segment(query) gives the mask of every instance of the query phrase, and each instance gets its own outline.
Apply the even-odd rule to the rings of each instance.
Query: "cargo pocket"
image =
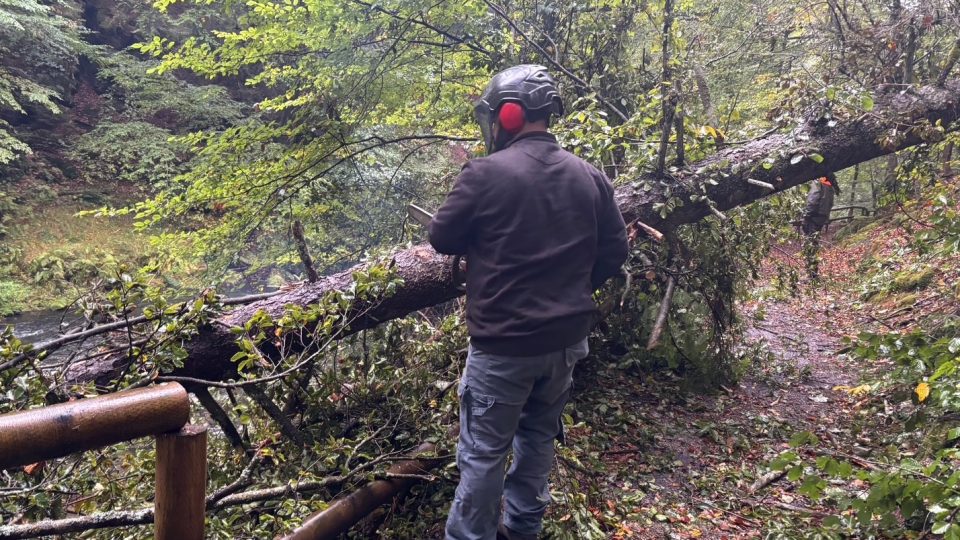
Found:
[[[583,359],[589,355],[589,347],[587,339],[585,339],[569,347],[564,350],[565,361],[568,367],[572,369],[572,368],[576,362]]]
[[[494,397],[476,393],[468,386],[464,386],[461,393],[462,415],[466,418],[461,418],[461,422],[466,424],[462,432],[466,434],[468,439],[466,442],[471,450],[475,450],[482,447],[483,434],[489,431],[482,425],[485,421],[485,416],[495,403]]]

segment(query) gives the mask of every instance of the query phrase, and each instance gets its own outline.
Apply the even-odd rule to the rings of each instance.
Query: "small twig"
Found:
[[[647,345],[647,350],[650,351],[656,348],[659,344],[660,338],[668,318],[669,311],[675,289],[675,279],[672,275],[668,277],[667,287],[660,306],[658,315]]]
[[[659,231],[651,226],[644,223],[638,219],[632,223],[645,232],[646,234],[659,243],[662,243],[664,240],[664,234]]]
[[[947,523],[952,523],[954,519],[960,511],[960,507],[955,507],[948,517],[943,521]],[[921,535],[917,537],[917,540],[923,540],[928,537],[932,533],[932,529],[925,529]]]
[[[623,273],[625,276],[625,281],[623,293],[621,295],[619,305],[622,310],[628,297],[631,289],[632,283],[632,274],[628,271],[624,271]]]
[[[829,517],[829,514],[804,507],[793,505],[780,501],[771,501],[766,503],[785,510],[806,514],[814,517],[821,518]]]
[[[410,479],[419,481],[432,482],[436,481],[438,478],[434,475],[406,474],[400,473],[393,473],[387,472],[382,475],[376,475],[376,477],[387,479]]]
[[[596,476],[598,471],[592,471],[564,456],[557,454],[557,458],[561,461],[568,467],[588,476]]]
[[[250,460],[247,465],[235,481],[219,489],[206,497],[206,505],[208,509],[211,508],[218,502],[224,498],[237,492],[247,486],[250,485],[253,473],[257,466],[265,460],[265,454],[261,453],[256,453]]]
[[[772,184],[754,179],[748,178],[746,181],[748,184],[764,188],[770,191],[775,191],[776,189]]]
[[[708,500],[696,497],[693,497],[699,502],[717,510],[735,517],[741,520],[752,527],[759,528],[763,527],[763,524],[755,520],[749,518],[740,513],[720,507]]]
[[[770,471],[759,478],[748,488],[748,493],[753,494],[763,489],[785,477],[788,471],[784,470],[782,471]]]
[[[708,203],[708,208],[715,216],[724,221],[730,220],[729,218],[714,205],[712,203]]]

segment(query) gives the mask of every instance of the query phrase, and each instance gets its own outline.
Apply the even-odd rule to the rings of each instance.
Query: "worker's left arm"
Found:
[[[442,205],[435,214],[428,227],[429,239],[431,244],[437,252],[452,255],[466,255],[472,232],[479,193],[480,181],[474,167],[469,161],[463,168],[453,188]]]

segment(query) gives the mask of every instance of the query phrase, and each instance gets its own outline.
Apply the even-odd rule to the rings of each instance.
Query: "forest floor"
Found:
[[[817,526],[836,510],[797,494],[798,485],[768,466],[778,454],[791,449],[790,439],[801,432],[813,433],[820,441],[815,454],[801,456],[812,460],[825,455],[870,468],[870,461],[860,458],[879,445],[876,416],[868,404],[870,386],[859,386],[890,366],[877,363],[858,365],[844,353],[850,348],[844,338],[854,338],[859,332],[901,329],[958,302],[953,294],[943,295],[957,279],[956,266],[946,273],[938,269],[936,282],[896,294],[878,293],[865,284],[865,262],[875,254],[885,256],[909,235],[887,225],[841,244],[827,240],[821,254],[822,281],[812,282],[803,276],[793,296],[774,289],[778,265],[790,265],[803,275],[798,243],[777,246],[764,268],[751,300],[742,309],[751,362],[740,384],[713,395],[684,393],[677,381],[658,379],[641,380],[620,370],[602,367],[579,378],[574,399],[579,424],[568,432],[568,447],[562,448],[554,483],[556,505],[546,524],[551,538],[598,538],[601,529],[615,539],[725,539],[814,537]],[[856,480],[835,487],[854,494],[865,486]]]

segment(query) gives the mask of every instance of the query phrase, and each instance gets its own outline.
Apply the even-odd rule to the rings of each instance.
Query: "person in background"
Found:
[[[803,247],[803,253],[808,274],[811,280],[819,279],[819,261],[818,254],[822,232],[828,224],[830,219],[830,214],[834,204],[834,196],[840,194],[840,189],[836,177],[832,172],[813,181],[807,200],[802,220],[801,227],[804,236]]]
[[[561,414],[569,396],[574,364],[588,354],[587,337],[597,317],[593,292],[619,271],[629,252],[625,226],[610,182],[598,169],[563,149],[548,130],[552,116],[564,113],[556,82],[542,65],[519,65],[495,75],[474,108],[489,155],[468,162],[429,226],[430,242],[439,253],[466,256],[467,323],[470,339],[467,362],[458,390],[460,398],[460,430],[457,451],[460,479],[446,525],[446,540],[535,540],[542,529],[542,518],[550,500],[548,478],[554,462],[554,443],[562,431]],[[512,447],[513,463],[504,477],[506,461]]]

